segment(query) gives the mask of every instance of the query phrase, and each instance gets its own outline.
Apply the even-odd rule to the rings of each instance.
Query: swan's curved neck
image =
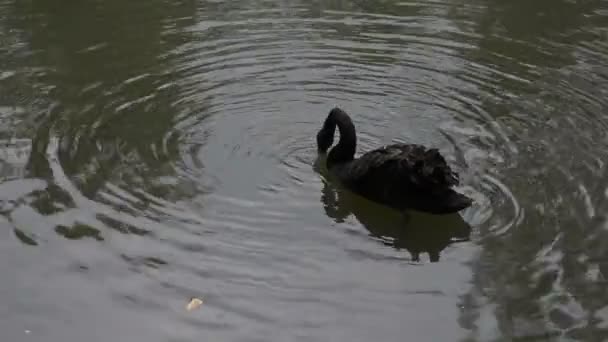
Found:
[[[356,148],[356,133],[354,125],[349,116],[342,110],[338,108],[334,108],[328,116],[324,125],[329,127],[330,125],[334,127],[337,126],[340,134],[340,138],[338,144],[333,148],[330,151],[327,158],[327,166],[328,168],[336,164],[348,162],[354,159]]]

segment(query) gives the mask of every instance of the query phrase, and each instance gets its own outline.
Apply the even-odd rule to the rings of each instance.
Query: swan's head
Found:
[[[331,129],[324,126],[317,134],[316,138],[317,140],[318,152],[323,154],[327,153],[327,150],[332,146],[334,139],[335,129]]]

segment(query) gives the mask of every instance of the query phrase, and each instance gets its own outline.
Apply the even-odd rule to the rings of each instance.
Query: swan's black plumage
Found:
[[[327,167],[331,174],[338,178],[342,184],[352,191],[374,201],[400,210],[411,209],[437,214],[453,213],[469,207],[472,203],[471,199],[450,188],[459,184],[458,176],[449,166],[437,149],[429,149],[421,145],[413,144],[392,144],[370,151],[355,160],[356,134],[354,125],[347,113],[337,107],[331,110],[317,136],[317,144],[320,153],[326,153],[333,143],[336,126],[340,133],[340,139],[337,145],[328,152],[327,159]]]

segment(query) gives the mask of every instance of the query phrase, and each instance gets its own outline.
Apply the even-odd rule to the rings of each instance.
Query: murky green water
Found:
[[[1,1],[0,6],[0,330],[1,341],[321,341],[477,341],[546,340],[599,341],[608,339],[608,164],[608,1],[498,0],[403,2],[387,0],[353,1],[178,1]],[[442,217],[412,214],[405,218],[328,185],[317,163],[314,136],[329,109],[338,104],[353,115],[359,134],[359,152],[394,141],[417,142],[439,147],[462,176],[462,190],[476,199],[476,205],[458,215]],[[192,296],[204,299],[203,307],[189,313],[183,308]]]

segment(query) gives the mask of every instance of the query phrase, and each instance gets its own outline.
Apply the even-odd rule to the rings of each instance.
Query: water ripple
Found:
[[[3,329],[31,322],[49,340],[82,340],[81,336],[95,336],[100,309],[116,328],[113,336],[175,340],[199,340],[201,331],[216,340],[374,340],[403,340],[403,328],[411,327],[416,341],[556,336],[592,339],[606,332],[602,288],[606,275],[606,146],[606,71],[605,10],[590,4],[539,3],[342,1],[322,3],[262,1],[225,1],[132,3],[118,11],[109,3],[96,2],[85,9],[0,4],[0,121],[0,228],[9,235],[0,242],[6,252],[0,264],[16,270],[20,296],[6,296],[8,310],[19,309]],[[415,142],[439,147],[461,175],[461,190],[476,200],[474,206],[458,215],[439,218],[391,212],[342,191],[328,182],[313,139],[328,111],[337,104],[351,113],[357,127],[359,152],[393,142]],[[204,297],[201,311],[180,313],[186,298]],[[61,317],[82,328],[73,334]],[[88,35],[75,34],[87,24],[93,27]],[[31,310],[36,299],[43,304]]]

